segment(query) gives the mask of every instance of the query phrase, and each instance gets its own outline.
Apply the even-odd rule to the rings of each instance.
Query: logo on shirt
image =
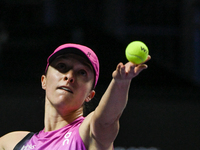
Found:
[[[35,145],[30,144],[30,145],[23,146],[21,149],[22,150],[28,150],[33,149],[37,146]]]
[[[65,139],[63,142],[63,147],[65,144],[69,144],[69,139],[72,133],[73,132],[69,132],[67,133],[66,133],[64,137]]]

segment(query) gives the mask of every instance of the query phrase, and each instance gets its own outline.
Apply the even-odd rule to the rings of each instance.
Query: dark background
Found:
[[[120,120],[121,124],[121,128],[118,136],[115,142],[115,147],[155,147],[162,150],[199,150],[200,148],[200,78],[200,4],[198,0],[155,0],[151,1],[147,0],[94,0],[96,1],[88,0],[84,1],[78,0],[69,1],[53,0],[45,0],[41,1],[37,0],[27,1],[1,0],[0,5],[0,108],[0,136],[12,131],[19,130],[27,130],[35,132],[43,129],[44,97],[44,92],[40,85],[40,78],[43,73],[46,66],[46,59],[55,48],[62,44],[71,42],[83,44],[92,48],[97,54],[99,58],[101,68],[100,77],[96,91],[96,96],[93,102],[93,109],[98,104],[99,100],[106,89],[111,79],[111,75],[116,66],[120,62],[126,63],[125,52],[125,48],[131,41],[138,40],[143,41],[148,46],[152,59],[148,63],[149,68],[145,70],[137,77],[133,79],[131,86],[128,104]]]

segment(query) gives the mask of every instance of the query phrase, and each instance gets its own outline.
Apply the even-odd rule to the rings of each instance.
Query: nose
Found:
[[[71,83],[74,83],[74,74],[72,70],[69,70],[65,75],[64,80],[66,80]]]

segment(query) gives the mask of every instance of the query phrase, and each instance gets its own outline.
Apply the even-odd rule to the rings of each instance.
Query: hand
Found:
[[[145,63],[152,58],[151,57],[149,54],[147,59],[144,63],[138,65],[131,63],[133,62],[128,62],[124,65],[123,63],[119,63],[117,66],[116,70],[114,71],[112,75],[115,80],[130,80],[138,75],[140,72],[148,67],[146,64],[143,64]]]

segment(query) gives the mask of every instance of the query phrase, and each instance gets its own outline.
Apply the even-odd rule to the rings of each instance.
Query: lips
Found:
[[[60,89],[67,91],[71,93],[73,93],[73,92],[70,88],[65,86],[62,86],[57,88]]]

